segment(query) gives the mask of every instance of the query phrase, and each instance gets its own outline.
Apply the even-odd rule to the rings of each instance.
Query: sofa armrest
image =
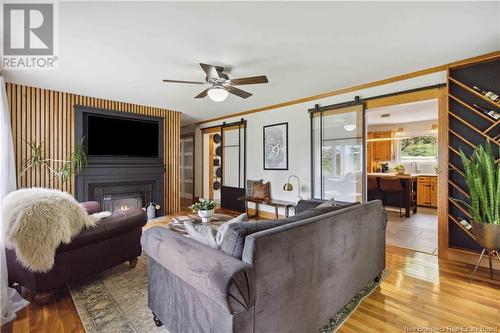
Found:
[[[80,205],[86,210],[89,215],[100,212],[101,211],[101,207],[99,202],[93,201],[88,201],[84,202],[81,202]]]
[[[135,208],[124,211],[114,212],[111,216],[104,218],[98,222],[95,227],[82,230],[79,234],[74,237],[69,244],[62,244],[57,248],[57,253],[63,252],[79,248],[86,245],[95,243],[121,235],[136,229],[140,230],[147,223],[147,217],[146,212],[139,208]]]
[[[222,252],[197,242],[176,232],[160,227],[153,227],[144,231],[141,240],[144,251],[154,260],[200,293],[209,298],[231,313],[239,313],[249,308],[254,304],[253,285],[253,271],[252,266]]]
[[[298,214],[306,210],[317,207],[320,204],[324,202],[324,200],[312,199],[310,200],[301,200],[297,203],[295,211],[297,215]]]

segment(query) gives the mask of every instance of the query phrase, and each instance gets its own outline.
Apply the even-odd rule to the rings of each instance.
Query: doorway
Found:
[[[194,179],[195,175],[194,170],[194,135],[192,134],[181,136],[180,143],[180,192],[181,208],[185,209],[192,204],[194,197]]]
[[[438,251],[438,195],[439,145],[438,134],[439,102],[437,98],[413,101],[407,101],[376,107],[367,106],[366,114],[367,140],[366,157],[367,179],[367,194],[368,200],[381,199],[388,214],[388,222],[386,230],[387,244],[436,255]]]

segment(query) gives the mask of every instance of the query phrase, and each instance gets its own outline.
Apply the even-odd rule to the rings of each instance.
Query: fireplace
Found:
[[[104,211],[108,211],[112,212],[119,211],[124,211],[133,208],[142,208],[144,204],[143,202],[142,193],[125,193],[123,194],[109,194],[103,196],[103,202],[102,206]]]
[[[76,176],[76,196],[78,201],[96,201],[100,203],[103,210],[114,212],[134,208],[141,208],[150,202],[155,202],[160,204],[159,216],[164,214],[164,181],[165,167],[163,159],[163,118],[155,117],[80,106],[75,106],[75,127],[76,141],[83,141],[85,146],[88,150],[89,137],[97,134],[88,131],[88,121],[90,116],[108,117],[121,120],[154,123],[159,131],[155,137],[158,142],[154,148],[159,152],[154,156],[149,156],[141,153],[140,148],[143,143],[137,133],[129,133],[130,139],[125,140],[119,135],[123,129],[119,121],[108,135],[110,140],[114,142],[114,148],[118,149],[120,145],[134,145],[134,153],[126,149],[126,154],[106,155],[97,155],[95,149],[99,150],[99,136],[93,137],[94,151],[90,151],[88,158],[88,165]],[[107,142],[101,142],[105,147]],[[115,137],[113,131],[118,132]]]

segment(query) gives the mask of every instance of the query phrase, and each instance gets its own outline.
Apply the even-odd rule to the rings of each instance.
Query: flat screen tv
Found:
[[[153,158],[159,157],[159,122],[147,120],[122,117],[108,116],[89,114],[87,116],[85,136],[87,145],[87,154],[90,156],[105,156]]]

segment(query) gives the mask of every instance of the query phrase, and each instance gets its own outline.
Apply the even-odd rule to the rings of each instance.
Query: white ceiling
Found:
[[[255,108],[394,76],[494,51],[500,50],[500,2],[316,2],[312,3],[296,2],[234,2],[230,3],[192,2],[188,3],[170,2],[60,2],[60,62],[58,71],[13,71],[5,74],[7,81],[104,98],[167,108],[184,112],[183,122],[188,123]],[[219,104],[206,98],[198,101],[192,98],[201,91],[202,86],[162,83],[161,79],[201,80],[205,77],[198,62],[220,65],[231,69],[229,73],[231,78],[267,74],[270,84],[243,87],[255,95],[246,100],[233,96]]]
[[[371,109],[367,110],[366,115],[366,120],[368,125],[396,124],[417,122],[421,121],[434,120],[438,119],[438,99],[429,100],[397,105]],[[391,115],[387,118],[382,117],[383,113]]]

